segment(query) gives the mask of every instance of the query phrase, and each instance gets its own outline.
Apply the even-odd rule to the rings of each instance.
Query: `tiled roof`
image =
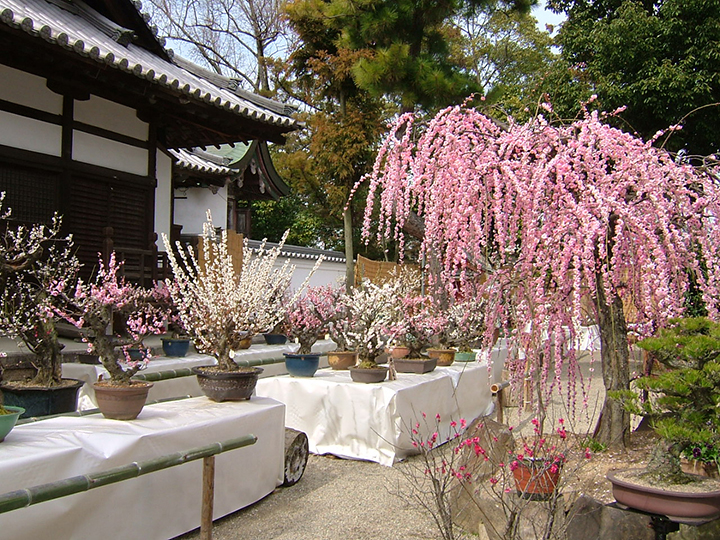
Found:
[[[230,161],[197,149],[190,151],[182,149],[168,151],[176,158],[176,165],[183,169],[209,174],[213,174],[227,176],[238,174],[239,170],[227,167]]]
[[[327,262],[346,263],[346,258],[344,253],[334,251],[305,247],[289,245],[285,244],[280,253],[280,258],[290,258],[316,260],[322,255]],[[257,251],[263,243],[260,241],[247,239],[248,247]],[[265,242],[265,249],[270,249],[279,245],[275,243]]]
[[[188,61],[178,59],[176,63],[172,63],[149,51],[132,43],[132,30],[121,27],[80,2],[69,2],[61,0],[0,0],[0,23],[22,31],[32,36],[92,60],[101,65],[127,72],[192,100],[200,101],[242,117],[255,120],[262,123],[281,127],[289,131],[300,127],[299,123],[289,116],[289,112],[284,105],[233,87],[235,83],[231,79],[217,77],[214,84],[200,75],[203,69],[195,66],[194,73],[181,66],[193,67]]]

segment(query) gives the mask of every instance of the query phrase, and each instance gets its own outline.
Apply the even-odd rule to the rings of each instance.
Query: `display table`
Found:
[[[283,353],[292,352],[298,349],[299,345],[295,344],[276,345],[254,344],[249,348],[235,352],[235,360],[240,363],[257,364],[265,370],[262,376],[269,376],[285,373]],[[100,365],[92,365],[76,363],[63,363],[62,368],[62,377],[81,380],[85,382],[78,395],[78,410],[96,409],[97,405],[91,384],[97,381],[100,376],[108,378],[108,372]],[[200,389],[195,376],[187,376],[155,382],[148,395],[148,402],[183,396],[191,396],[195,397],[203,395]],[[211,356],[194,353],[181,357],[173,357],[157,356],[148,362],[147,367],[140,373],[147,373],[185,369],[200,366],[216,364],[216,360]],[[320,340],[312,349],[317,352],[326,352],[332,350],[337,346],[330,340]]]
[[[275,377],[259,380],[256,390],[258,396],[271,397],[286,404],[286,426],[307,433],[310,451],[317,454],[329,453],[343,458],[367,460],[390,466],[397,460],[414,453],[409,434],[416,422],[420,423],[420,435],[426,438],[436,430],[443,440],[451,433],[450,421],[459,422],[462,417],[468,421],[492,411],[488,364],[458,363],[449,367],[438,367],[432,372],[423,375],[399,373],[398,380],[374,384],[355,383],[351,380],[349,371],[320,370],[311,378]],[[439,427],[435,425],[438,413],[440,417]]]
[[[283,482],[284,458],[284,405],[268,398],[256,398],[243,402],[215,403],[203,397],[146,406],[136,420],[127,422],[104,419],[101,415],[55,418],[15,427],[0,446],[0,489],[3,493],[83,474],[93,473],[253,433],[258,439],[254,445],[216,455],[214,518],[218,518],[254,503],[270,493]],[[200,526],[202,459],[114,484],[24,508],[0,515],[0,537],[21,540],[53,539],[94,540],[99,538],[166,540]]]

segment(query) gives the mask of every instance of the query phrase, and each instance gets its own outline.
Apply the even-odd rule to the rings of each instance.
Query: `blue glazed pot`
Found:
[[[285,344],[287,341],[287,336],[281,334],[277,334],[265,333],[263,335],[265,340],[268,345],[276,345]]]
[[[189,352],[190,340],[185,338],[161,338],[164,355],[170,357],[184,357]]]
[[[313,377],[319,366],[319,354],[294,354],[284,353],[286,368],[290,375],[296,377]]]

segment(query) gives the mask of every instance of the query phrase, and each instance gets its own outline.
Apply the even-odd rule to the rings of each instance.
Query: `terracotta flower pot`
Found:
[[[555,491],[558,483],[561,471],[561,465],[551,461],[541,460],[518,460],[517,467],[512,470],[518,495],[524,498],[532,500],[546,500],[550,498]]]
[[[406,357],[410,351],[410,347],[400,346],[397,346],[389,348],[389,352],[393,359],[398,359]]]
[[[142,410],[145,404],[150,389],[154,384],[142,381],[132,381],[130,386],[122,386],[116,385],[108,381],[102,381],[93,384],[98,407],[105,418],[120,420],[132,420],[136,418]]]
[[[437,358],[437,366],[449,366],[453,363],[456,351],[451,349],[428,349],[427,351],[429,358]]]
[[[328,363],[333,370],[345,370],[356,365],[358,356],[358,353],[353,351],[336,351],[328,353]]]
[[[217,402],[228,401],[240,401],[250,399],[257,383],[258,378],[263,369],[258,367],[244,368],[237,371],[221,371],[215,366],[201,366],[192,368],[197,377],[198,382],[203,393],[210,399]]]

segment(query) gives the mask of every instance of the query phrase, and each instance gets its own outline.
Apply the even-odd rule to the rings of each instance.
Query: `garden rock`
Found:
[[[473,483],[469,484],[454,480],[450,490],[450,504],[453,514],[453,522],[465,530],[474,532],[478,530],[478,524],[482,522],[488,523],[493,522],[495,514],[494,507],[498,504],[497,500],[484,493],[490,478],[495,473],[493,463],[502,462],[509,453],[514,450],[515,444],[512,434],[506,425],[501,424],[486,417],[479,417],[471,422],[462,437],[467,438],[478,436],[480,446],[488,450],[488,462],[483,455],[477,456],[471,448],[466,446],[462,450],[458,466],[465,466],[466,470],[473,472]],[[498,507],[497,510],[504,521],[502,509]]]

